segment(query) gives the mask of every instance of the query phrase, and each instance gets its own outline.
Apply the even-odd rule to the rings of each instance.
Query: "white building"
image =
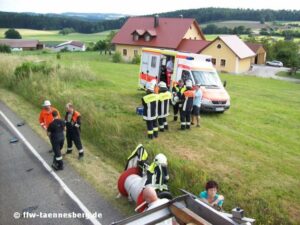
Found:
[[[86,49],[86,47],[84,43],[77,41],[67,41],[69,42],[62,43],[58,45],[54,48],[56,52],[57,51],[58,52],[64,49],[68,50],[69,51],[85,51]]]

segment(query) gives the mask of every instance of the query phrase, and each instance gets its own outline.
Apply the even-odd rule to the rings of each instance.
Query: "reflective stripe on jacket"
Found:
[[[157,118],[158,112],[157,113],[158,107],[158,95],[153,93],[149,94],[148,94],[143,97],[142,100],[144,108],[143,113],[143,118],[146,120],[155,120]]]

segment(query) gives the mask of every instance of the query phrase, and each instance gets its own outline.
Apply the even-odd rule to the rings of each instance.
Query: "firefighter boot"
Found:
[[[71,154],[72,153],[72,149],[67,149],[66,155],[67,154]]]
[[[153,139],[153,134],[148,134],[148,138],[151,139]]]
[[[174,121],[177,121],[178,117],[177,115],[174,115]]]
[[[155,137],[153,138],[158,138],[158,131],[154,131],[153,136]]]
[[[79,152],[79,154],[78,159],[82,159],[84,156],[84,152],[82,151],[83,152]]]
[[[186,125],[185,124],[181,124],[181,130],[185,130],[186,129]]]
[[[168,124],[165,124],[164,127],[165,130],[169,130]]]
[[[63,165],[63,161],[62,160],[58,160],[57,163],[57,170],[63,170],[64,169]]]

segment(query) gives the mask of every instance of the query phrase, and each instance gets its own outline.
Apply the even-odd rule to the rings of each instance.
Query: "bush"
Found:
[[[0,52],[5,53],[11,53],[11,50],[9,46],[7,45],[0,45]]]
[[[19,80],[26,79],[30,77],[31,73],[37,73],[39,72],[45,75],[49,75],[55,69],[45,62],[34,63],[32,62],[25,62],[20,66],[16,67],[15,71],[14,73],[18,81]]]
[[[115,52],[113,55],[112,59],[114,63],[118,63],[121,62],[121,54],[119,52]]]
[[[140,64],[141,56],[139,55],[135,55],[133,59],[132,60],[132,64],[138,64],[139,65]]]
[[[56,56],[57,59],[61,59],[61,54],[59,53],[57,53]]]
[[[16,67],[16,68],[14,73],[17,79],[17,80],[21,80],[27,78],[29,78],[31,73],[31,63],[29,62],[25,62],[20,66]]]

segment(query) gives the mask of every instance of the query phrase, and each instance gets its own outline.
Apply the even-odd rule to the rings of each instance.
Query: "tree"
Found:
[[[297,67],[299,64],[299,47],[297,43],[292,41],[284,41],[280,40],[273,44],[273,48],[274,54],[275,59],[282,61],[285,66],[292,67]]]
[[[66,35],[72,33],[74,33],[76,31],[72,28],[64,28],[58,32],[60,33],[58,34]]]
[[[112,40],[116,34],[116,31],[111,31],[106,38],[107,46],[107,51],[108,49],[110,56],[111,54],[111,50],[112,52],[115,48],[114,44],[112,44]]]
[[[107,49],[107,42],[105,40],[101,40],[99,41],[95,44],[94,49],[96,51],[100,51],[100,53],[101,55],[104,50],[106,55]]]
[[[7,30],[5,33],[5,38],[8,39],[22,39],[21,35],[20,34],[17,30],[10,28],[12,29]]]

